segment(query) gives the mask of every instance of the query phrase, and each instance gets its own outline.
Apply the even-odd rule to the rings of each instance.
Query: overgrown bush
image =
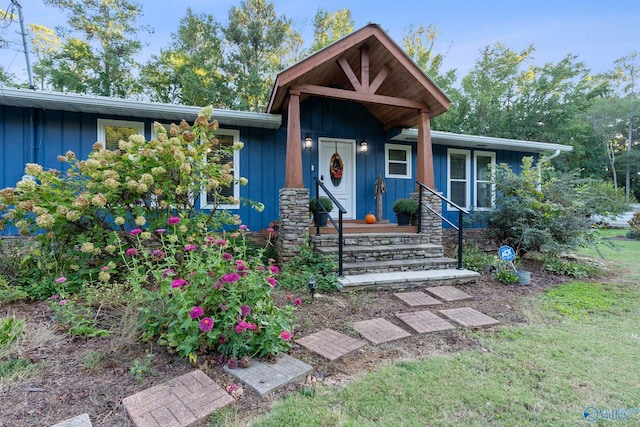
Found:
[[[223,146],[216,137],[217,121],[208,122],[213,109],[207,107],[201,111],[192,128],[184,121],[178,125],[172,124],[168,131],[156,122],[154,128],[157,138],[147,142],[141,135],[132,135],[128,141],[120,141],[118,150],[106,150],[100,142],[96,143],[86,160],[79,160],[71,150],[58,158],[67,171],[45,170],[39,164],[27,164],[24,178],[13,188],[0,189],[0,211],[6,211],[1,221],[17,227],[22,235],[34,236],[38,243],[37,251],[26,256],[34,256],[27,265],[36,270],[27,274],[33,281],[50,284],[53,278],[65,275],[71,283],[81,284],[89,280],[85,266],[94,267],[103,263],[105,258],[113,257],[115,244],[113,230],[119,230],[130,244],[134,240],[125,232],[143,226],[152,230],[160,227],[169,216],[177,214],[189,219],[195,233],[200,229],[212,229],[239,221],[214,208],[206,215],[196,211],[196,202],[204,189],[218,203],[240,203],[222,196],[222,190],[235,183],[246,184],[247,180],[243,178],[234,179],[230,163],[222,164],[221,160],[232,155],[233,150],[242,149],[242,143]],[[41,297],[47,292],[34,292],[34,296]],[[255,208],[262,209],[262,205],[255,203]]]
[[[545,162],[533,167],[533,157],[524,157],[522,163],[520,174],[515,174],[507,164],[500,164],[495,169],[494,180],[496,187],[496,209],[487,214],[487,236],[500,244],[506,244],[513,247],[519,253],[530,251],[543,251],[555,254],[567,249],[571,249],[596,242],[597,236],[588,220],[589,214],[620,209],[618,198],[607,198],[605,192],[599,192],[599,211],[595,211],[594,197],[590,189],[592,183],[575,179],[553,177],[553,172]]]
[[[556,256],[550,255],[546,255],[541,258],[541,263],[544,269],[547,271],[560,275],[568,276],[576,278],[584,278],[597,273],[599,269],[591,264],[568,260],[564,260]]]

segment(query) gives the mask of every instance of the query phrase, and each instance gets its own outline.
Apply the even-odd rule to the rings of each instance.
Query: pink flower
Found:
[[[193,319],[195,319],[204,315],[204,310],[202,307],[196,306],[190,311],[190,317]]]
[[[152,251],[152,259],[158,261],[164,259],[165,255],[165,254],[162,250],[158,249],[156,249]]]
[[[210,331],[213,327],[214,325],[214,321],[209,317],[204,317],[200,322],[199,327],[202,332],[206,332]]]
[[[192,251],[196,249],[196,245],[192,244],[189,244],[185,246],[184,250],[187,251]]]
[[[227,388],[227,392],[231,394],[232,393],[233,393],[237,388],[236,384],[232,384]]]
[[[276,279],[272,277],[270,277],[266,279],[269,284],[270,287],[275,287],[277,284]]]
[[[237,359],[232,357],[232,358],[229,359],[227,363],[227,367],[230,369],[236,369],[238,366],[238,361]]]
[[[239,226],[240,231],[241,230],[245,230],[247,229],[247,225],[243,224]]]
[[[269,227],[265,230],[268,232],[273,232],[275,231],[274,228],[270,227]]]
[[[277,266],[273,265],[271,265],[270,267],[269,265],[269,270],[273,273],[275,274],[279,272],[279,270]]]
[[[237,282],[239,279],[239,275],[236,273],[229,273],[227,274],[222,276],[221,280],[227,283]]]
[[[126,250],[125,253],[126,256],[137,256],[138,254],[138,252],[136,248],[130,248]]]
[[[254,323],[250,323],[247,327],[248,330],[252,330],[252,331],[257,329],[257,325]]]
[[[300,298],[296,298],[294,301],[294,304],[298,306],[302,304],[302,300]]]
[[[176,279],[172,282],[171,287],[174,288],[178,288],[186,285],[188,283],[183,279]]]
[[[216,240],[216,238],[212,236],[207,236],[205,239],[206,243],[209,244],[215,244]]]
[[[222,254],[222,259],[228,261],[233,260],[233,258],[232,254],[226,252]]]
[[[137,235],[142,233],[142,229],[138,228],[131,230],[130,233],[132,235]]]
[[[105,266],[101,268],[101,271],[108,271],[111,269],[107,266]]]
[[[291,300],[293,299],[293,295],[291,294],[285,294],[284,298],[286,299],[284,300]]]
[[[241,312],[242,316],[246,317],[247,316],[251,313],[251,307],[245,304],[244,303],[241,307]]]
[[[162,234],[166,233],[166,229],[162,228],[159,228],[154,231],[158,234]]]
[[[258,266],[256,267],[257,271],[261,271],[260,272],[264,271],[264,267],[262,266]]]
[[[165,269],[162,274],[162,277],[165,278],[168,276],[172,276],[175,275],[175,270],[171,269]]]
[[[235,329],[236,333],[240,334],[245,332],[248,328],[249,324],[247,322],[243,321],[241,321],[236,327]]]
[[[67,281],[66,277],[63,276],[63,277],[56,278],[55,281],[57,283],[63,283]]]
[[[289,341],[291,338],[291,334],[289,331],[285,330],[283,330],[280,334],[280,338],[286,341]]]
[[[60,300],[58,304],[61,306],[61,305],[65,305],[67,303],[67,299],[64,299]]]
[[[171,216],[173,217],[169,217],[167,221],[168,225],[175,225],[180,223],[180,218],[176,216]]]
[[[59,295],[57,293],[56,295],[52,295],[49,299],[51,300],[55,300],[59,299]]]
[[[227,245],[227,241],[224,239],[220,239],[215,242],[216,244],[217,245],[222,247]]]

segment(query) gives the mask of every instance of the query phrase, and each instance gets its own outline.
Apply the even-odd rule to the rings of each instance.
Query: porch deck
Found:
[[[350,234],[375,233],[387,233],[391,234],[400,233],[417,233],[417,226],[400,226],[396,223],[392,223],[388,220],[383,220],[374,224],[368,224],[361,220],[343,220],[343,234]],[[337,234],[337,231],[333,225],[329,222],[326,227],[320,227],[320,235],[331,234]],[[316,235],[316,226],[312,224],[309,227],[309,232],[311,236]],[[333,220],[337,223],[337,219]]]

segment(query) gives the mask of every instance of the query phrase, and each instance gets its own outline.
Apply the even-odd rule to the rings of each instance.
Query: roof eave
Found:
[[[158,120],[169,120],[194,119],[202,107],[139,101],[73,93],[45,92],[21,89],[5,88],[0,88],[0,105],[50,109],[91,113],[105,114],[105,109],[111,111],[109,114],[153,119]],[[213,116],[220,124],[275,129],[280,127],[282,120],[282,115],[220,109],[213,109]]]
[[[457,146],[481,149],[490,149],[539,153],[551,151],[569,152],[573,150],[573,146],[560,144],[534,141],[529,141],[481,136],[460,134],[441,131],[431,131],[432,144],[451,146]],[[418,129],[402,129],[402,131],[390,139],[396,141],[413,142],[417,141],[418,133]]]

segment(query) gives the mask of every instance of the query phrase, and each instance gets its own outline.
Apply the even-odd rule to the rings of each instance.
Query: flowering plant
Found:
[[[230,239],[224,234],[203,233],[196,236],[179,231],[183,220],[172,216],[160,234],[160,245],[154,249],[145,246],[143,240],[137,239],[132,247],[128,247],[128,242],[122,240],[118,250],[129,272],[128,277],[151,277],[157,285],[150,290],[141,289],[152,303],[143,309],[144,339],[157,338],[159,343],[175,349],[178,354],[195,362],[202,351],[213,350],[228,357],[232,364],[245,357],[259,357],[280,353],[290,348],[290,341],[295,321],[294,306],[290,305],[281,308],[276,306],[272,291],[277,284],[278,267],[271,263],[263,266],[259,256],[248,259],[245,235],[246,227],[241,226],[237,232],[232,234],[241,244],[236,247],[230,246]]]
[[[222,160],[232,157],[233,151],[242,149],[242,143],[223,145],[216,136],[218,122],[208,120],[213,111],[210,106],[201,110],[192,127],[183,120],[179,125],[172,124],[168,130],[158,123],[153,124],[156,138],[148,142],[142,135],[131,135],[127,141],[121,140],[118,149],[108,150],[99,142],[95,143],[86,160],[79,160],[71,150],[58,158],[65,171],[45,170],[39,164],[26,164],[25,176],[15,187],[0,190],[0,229],[4,223],[17,227],[22,235],[35,235],[40,240],[41,252],[53,258],[53,264],[39,260],[39,265],[51,267],[41,269],[42,276],[49,276],[47,281],[35,276],[38,281],[50,283],[53,278],[64,274],[70,276],[68,286],[88,280],[85,269],[73,269],[74,265],[96,265],[114,254],[113,230],[119,230],[130,244],[140,237],[149,240],[159,240],[156,234],[141,234],[143,229],[152,230],[166,223],[166,218],[179,213],[184,218],[189,218],[193,227],[214,229],[226,224],[238,223],[239,219],[214,208],[206,215],[196,210],[196,200],[205,190],[218,203],[240,203],[222,195],[225,188],[235,183],[246,184],[247,179],[233,176],[233,165]],[[260,203],[252,203],[257,209],[263,208]]]

